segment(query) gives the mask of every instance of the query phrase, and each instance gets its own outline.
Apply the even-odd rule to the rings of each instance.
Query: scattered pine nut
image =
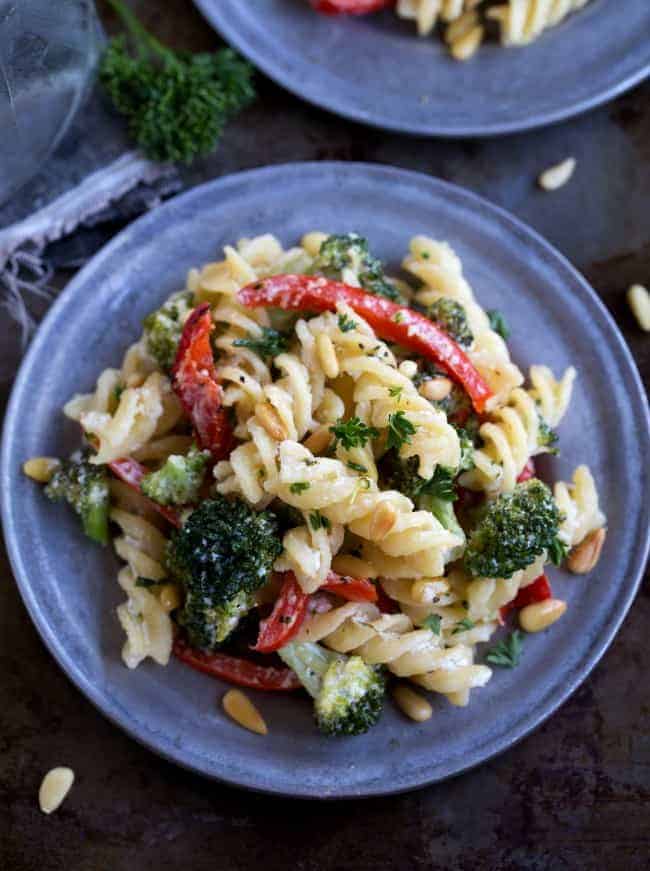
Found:
[[[604,526],[591,532],[577,545],[571,551],[567,560],[567,567],[572,573],[579,574],[586,574],[592,570],[596,565],[599,559],[606,536],[606,531]]]
[[[225,711],[230,717],[234,721],[243,727],[257,734],[266,735],[268,731],[265,721],[255,706],[250,700],[242,691],[235,689],[231,689],[225,693],[222,700],[222,704]]]
[[[276,411],[269,403],[258,403],[255,407],[255,414],[257,418],[269,435],[277,441],[284,441],[287,437],[287,433],[283,423]]]
[[[647,288],[639,284],[634,284],[627,290],[627,301],[640,327],[645,331],[650,331],[650,294]]]
[[[573,174],[576,167],[576,160],[572,156],[563,161],[550,167],[539,175],[538,182],[539,186],[546,191],[553,191],[558,189],[567,183]]]
[[[398,371],[403,375],[408,378],[413,378],[416,374],[418,370],[417,364],[411,360],[405,360],[398,366]]]
[[[48,483],[56,470],[60,465],[60,460],[52,457],[35,457],[26,461],[23,465],[23,470],[24,474],[33,480],[42,483]]]
[[[42,813],[49,814],[58,809],[66,797],[72,786],[74,781],[74,772],[69,767],[55,767],[48,772],[43,779],[39,789],[39,805]]]
[[[374,510],[370,522],[369,536],[372,541],[380,541],[389,534],[396,522],[397,516],[395,509],[389,502],[382,501],[377,504]]]
[[[542,631],[557,621],[565,612],[567,608],[567,603],[561,600],[551,598],[526,606],[520,611],[519,618],[519,622],[522,629],[529,633],[534,633]]]
[[[338,377],[340,370],[339,365],[334,346],[329,336],[325,333],[319,333],[316,339],[316,345],[319,359],[325,375],[328,379],[334,379]]]
[[[164,610],[168,613],[180,607],[181,603],[181,597],[179,589],[176,584],[169,583],[164,585],[160,588],[158,597],[160,603]]]
[[[312,432],[303,442],[303,446],[309,450],[312,454],[317,455],[322,454],[329,446],[332,440],[332,436],[328,427],[322,426]]]
[[[433,711],[432,707],[428,701],[419,694],[410,688],[404,685],[399,685],[393,689],[393,697],[395,702],[405,715],[416,722],[424,722],[431,718]]]
[[[452,390],[452,384],[451,380],[445,377],[439,377],[430,379],[422,383],[419,390],[420,394],[426,399],[430,401],[440,401],[446,398]]]

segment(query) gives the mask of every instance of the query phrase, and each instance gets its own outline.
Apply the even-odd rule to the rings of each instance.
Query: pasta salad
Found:
[[[419,720],[432,708],[404,685],[405,680],[461,706],[492,678],[493,668],[516,666],[526,632],[541,631],[560,617],[567,604],[554,597],[544,567],[551,561],[583,574],[595,566],[605,537],[605,520],[589,468],[580,465],[570,483],[556,482],[554,492],[536,476],[535,458],[557,451],[557,428],[569,405],[576,372],[570,367],[558,380],[546,365],[531,366],[527,385],[506,344],[508,330],[502,313],[484,311],[463,274],[461,261],[449,245],[421,235],[412,239],[402,268],[408,280],[391,278],[360,235],[309,233],[288,251],[270,234],[226,246],[224,260],[190,270],[186,286],[145,319],[141,338],[127,350],[120,367],[102,371],[93,393],[74,396],[63,408],[66,416],[80,424],[84,444],[70,459],[32,458],[24,472],[45,484],[49,499],[70,503],[89,537],[104,545],[110,540],[123,564],[117,579],[126,597],[116,613],[126,635],[122,659],[132,669],[148,658],[165,666],[173,655],[194,668],[237,685],[271,692],[304,689],[312,696],[318,727],[327,735],[359,735],[378,721],[388,685],[404,711]],[[486,642],[517,614],[519,626],[485,649]]]
[[[458,60],[467,60],[475,53],[485,38],[493,30],[503,46],[523,46],[535,40],[546,30],[560,23],[571,13],[583,8],[590,0],[409,0],[408,0],[308,0],[317,11],[330,15],[344,14],[363,15],[394,7],[398,16],[414,23],[420,36],[428,36],[438,27],[452,57]]]

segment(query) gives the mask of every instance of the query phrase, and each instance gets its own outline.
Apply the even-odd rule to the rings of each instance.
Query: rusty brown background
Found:
[[[0,871],[137,871],[187,868],[193,871],[314,871],[412,869],[586,869],[641,869],[650,868],[649,577],[616,640],[586,683],[540,730],[502,756],[454,780],[411,794],[353,803],[311,803],[265,797],[230,789],[177,769],[138,746],[105,720],[67,680],[43,647],[21,604],[3,551],[0,602]],[[297,160],[365,160],[416,169],[463,185],[506,207],[540,231],[587,276],[613,314],[632,349],[647,385],[650,374],[650,337],[636,326],[623,297],[631,282],[650,284],[650,90],[648,83],[600,110],[548,130],[494,140],[438,142],[385,134],[338,119],[306,105],[259,76],[260,100],[230,127],[217,154],[195,166],[185,177],[190,184],[239,169]],[[218,41],[188,0],[141,0],[133,4],[160,36],[180,48],[211,49]],[[58,763],[73,766],[78,780],[63,807],[49,819],[38,812],[37,792],[42,774]],[[572,183],[557,193],[541,193],[533,184],[539,170],[573,153],[579,164]],[[5,318],[0,323],[0,357],[15,366],[18,359],[7,357],[14,324]],[[11,384],[4,383],[1,394],[5,401]]]

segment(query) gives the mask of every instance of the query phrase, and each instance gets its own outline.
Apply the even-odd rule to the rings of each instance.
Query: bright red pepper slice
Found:
[[[228,456],[233,446],[233,437],[227,411],[222,405],[222,388],[218,383],[210,340],[210,334],[213,327],[209,303],[204,303],[193,310],[185,323],[172,370],[173,387],[183,407],[192,421],[200,448],[210,450],[215,462]]]
[[[366,320],[382,339],[395,342],[437,363],[455,380],[461,384],[470,397],[476,412],[482,413],[492,392],[459,345],[434,323],[423,315],[409,308],[343,283],[317,276],[299,275],[276,275],[250,284],[240,290],[237,295],[240,302],[249,307],[276,307],[286,310],[319,311],[335,311],[338,303],[345,303]]]
[[[141,483],[143,478],[149,471],[137,461],[128,457],[109,462],[108,466],[115,476],[135,490],[139,492],[150,508],[154,510],[165,518],[172,524],[177,527],[181,526],[181,520],[178,512],[171,508],[159,504],[145,496],[141,492]]]
[[[277,650],[287,644],[298,632],[308,612],[309,596],[303,592],[293,572],[286,572],[282,588],[270,616],[260,622],[257,642],[252,649],[260,653],[269,653]]]
[[[377,588],[368,578],[358,578],[347,576],[341,576],[334,572],[330,572],[327,577],[325,582],[319,589],[329,592],[349,601],[358,602],[377,602],[378,596]]]
[[[395,0],[309,0],[312,7],[319,12],[328,15],[348,14],[355,15],[363,15],[381,10],[395,5]]]
[[[535,477],[536,471],[534,462],[532,458],[529,458],[520,474],[517,479],[517,483],[520,483]]]
[[[520,589],[515,599],[500,608],[500,615],[503,619],[512,609],[520,609],[534,603],[543,601],[552,597],[552,588],[545,574],[542,574],[530,584]]]
[[[176,657],[194,669],[236,685],[267,691],[289,691],[299,689],[301,685],[293,671],[287,668],[279,668],[271,666],[261,666],[243,658],[220,653],[206,653],[191,647],[181,638],[176,637],[173,649]]]

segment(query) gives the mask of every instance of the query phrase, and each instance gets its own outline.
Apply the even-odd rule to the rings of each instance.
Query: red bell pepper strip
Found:
[[[139,492],[149,507],[159,513],[172,524],[178,528],[182,525],[179,513],[173,509],[159,504],[145,496],[141,491],[141,484],[142,480],[149,470],[133,458],[127,457],[108,463],[108,466],[115,476],[135,490]]]
[[[552,597],[552,588],[545,574],[542,574],[530,584],[520,589],[515,599],[500,608],[500,614],[501,618],[505,617],[512,609],[520,609],[528,605],[546,600]]]
[[[221,460],[229,454],[233,446],[233,437],[227,411],[222,405],[222,388],[218,383],[210,340],[212,322],[209,303],[204,303],[193,310],[185,323],[172,370],[172,383],[180,402],[192,421],[200,448],[210,450],[215,461]]]
[[[517,483],[520,483],[530,479],[530,478],[535,477],[536,471],[534,462],[532,458],[529,458],[522,471],[517,478]]]
[[[194,669],[236,685],[267,691],[289,691],[301,688],[301,684],[292,669],[269,666],[261,666],[243,658],[220,653],[206,653],[191,647],[181,638],[177,637],[174,641],[173,651],[176,657]]]
[[[293,572],[285,572],[283,585],[270,616],[260,622],[257,642],[252,649],[260,653],[270,653],[277,650],[287,644],[298,632],[307,614],[309,600],[309,596],[303,592]]]
[[[297,275],[277,275],[248,284],[237,293],[240,303],[250,307],[276,307],[286,310],[319,311],[335,311],[338,303],[345,303],[366,320],[382,339],[395,342],[437,363],[455,380],[461,384],[470,397],[477,413],[483,412],[492,392],[459,345],[434,323],[423,315],[409,308],[351,286],[319,276]]]
[[[328,15],[348,14],[353,15],[363,15],[381,10],[395,5],[395,0],[310,0],[311,6],[318,12]]]
[[[358,602],[377,602],[378,596],[377,588],[368,578],[358,578],[347,576],[341,576],[334,572],[330,572],[327,577],[325,583],[318,589],[329,592],[349,601]]]

